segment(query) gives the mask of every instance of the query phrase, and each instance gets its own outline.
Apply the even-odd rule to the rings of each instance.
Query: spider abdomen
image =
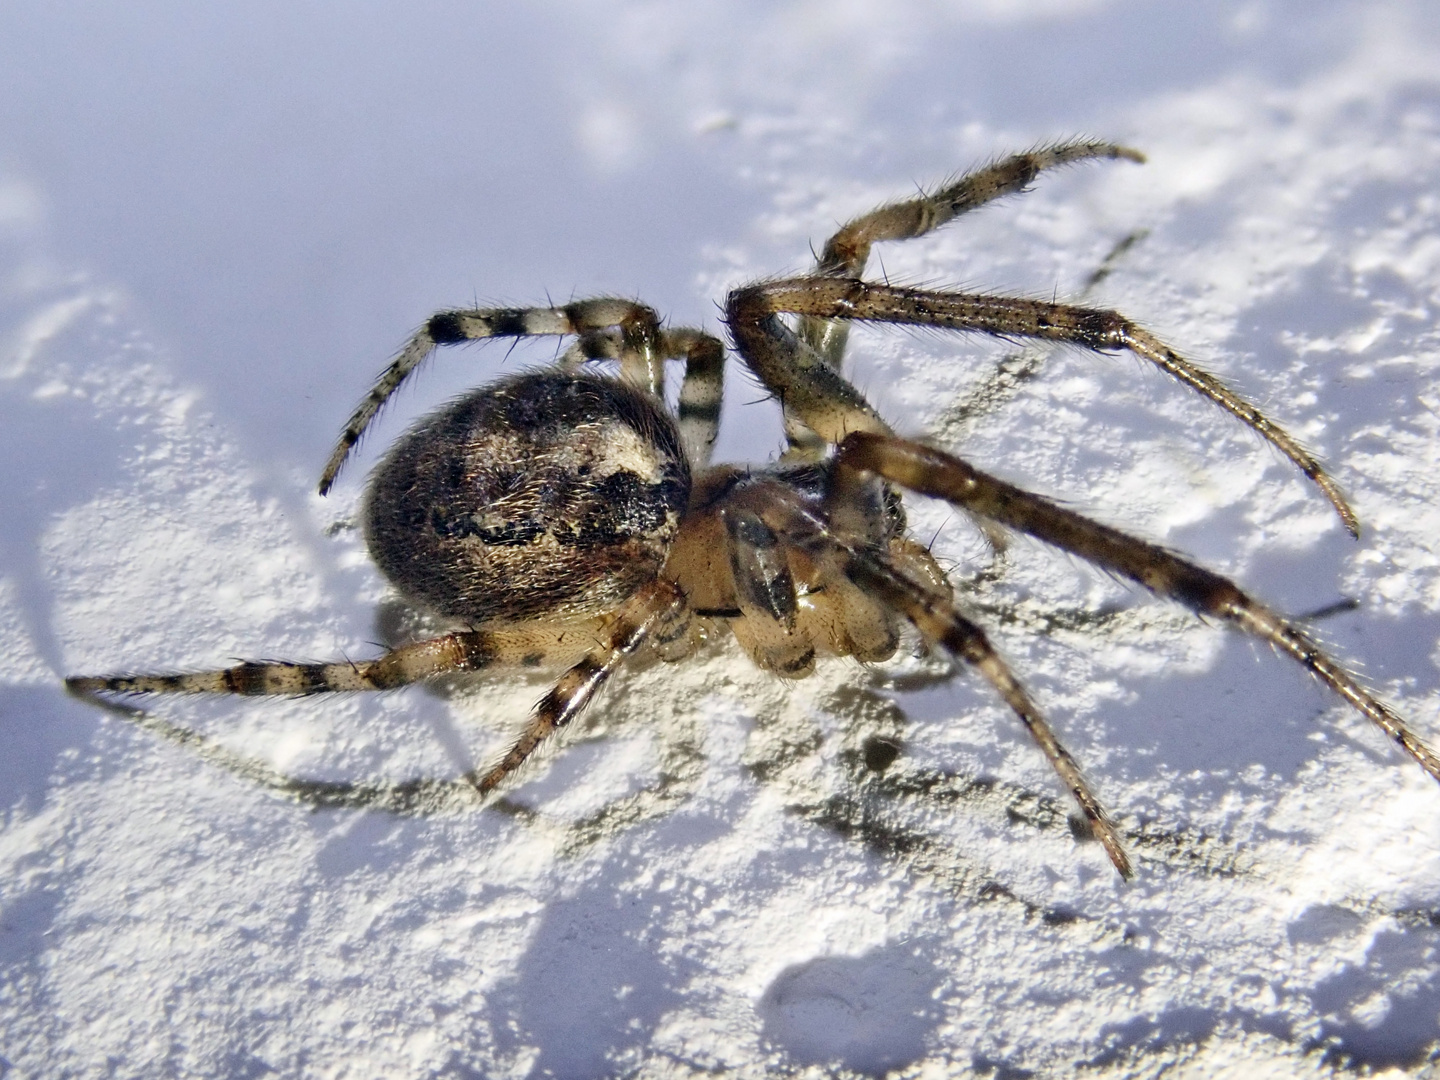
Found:
[[[616,380],[586,374],[551,371],[518,375],[468,394],[424,418],[389,451],[370,479],[364,514],[367,542],[378,567],[409,598],[440,615],[476,622],[588,616],[608,612],[658,573],[687,503],[691,478],[675,424],[651,397]]]

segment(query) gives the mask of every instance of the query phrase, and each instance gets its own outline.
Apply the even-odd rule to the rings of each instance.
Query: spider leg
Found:
[[[1078,161],[1097,158],[1124,159],[1143,164],[1145,157],[1139,151],[1113,143],[1076,140],[1013,155],[965,174],[915,198],[888,203],[848,222],[830,237],[816,263],[815,275],[853,279],[863,276],[873,243],[921,237],[967,212],[999,198],[1024,191],[1042,171]],[[840,367],[847,329],[844,322],[807,317],[801,323],[801,337],[834,366]]]
[[[676,328],[660,331],[658,354],[665,359],[685,359],[685,372],[679,393],[677,415],[682,444],[693,471],[709,466],[718,429],[723,395],[724,347],[720,340],[698,329]],[[623,359],[624,347],[620,333],[612,328],[583,333],[562,355],[559,363],[572,368],[588,361]]]
[[[867,595],[878,599],[913,623],[925,638],[976,669],[1011,708],[1025,726],[1075,800],[1118,872],[1126,879],[1133,877],[1133,868],[1118,833],[1078,766],[1008,665],[992,647],[984,630],[961,614],[946,591],[913,579],[897,566],[891,556],[868,544],[855,543],[792,497],[782,494],[772,502],[771,513],[784,519],[776,524],[788,541],[804,547],[820,547],[841,556],[844,574]],[[830,498],[826,502],[837,505],[842,498]]]
[[[939,443],[951,446],[962,445],[978,421],[996,412],[1020,391],[1022,386],[1037,376],[1053,351],[1054,342],[1032,341],[1000,358],[991,371],[963,396],[952,402],[932,425],[931,432]],[[1111,276],[1120,260],[1148,235],[1148,230],[1136,230],[1118,240],[1086,279],[1075,296],[1078,301],[1086,300],[1096,288]]]
[[[1096,522],[1055,503],[980,472],[959,458],[898,437],[855,433],[842,441],[831,473],[837,487],[863,482],[867,474],[877,475],[913,491],[943,499],[1017,531],[1027,533],[1186,606],[1200,615],[1221,618],[1264,640],[1296,660],[1396,742],[1434,778],[1440,781],[1440,757],[1424,744],[1401,717],[1361,686],[1357,678],[1324,652],[1301,629],[1241,590],[1236,584],[1165,549]]]
[[[247,662],[226,669],[196,673],[119,675],[92,677],[69,676],[65,681],[67,689],[76,695],[170,693],[225,693],[247,695],[306,695],[323,692],[391,689],[450,672],[477,671],[508,658],[519,659],[536,651],[527,634],[523,644],[506,640],[506,634],[481,631],[459,632],[397,648],[374,660],[341,663]]]
[[[649,637],[663,649],[664,645],[683,636],[688,631],[689,613],[684,595],[675,584],[657,578],[633,595],[613,616],[601,640],[586,656],[566,672],[548,694],[536,706],[519,739],[500,760],[489,768],[467,774],[479,793],[489,793],[524,763],[542,741],[579,715],[614,671]]]
[[[1078,161],[1101,158],[1122,159],[1143,163],[1146,158],[1137,150],[1107,142],[1075,140],[1007,157],[948,181],[933,191],[921,192],[917,197],[888,203],[848,222],[829,238],[817,260],[814,275],[857,279],[864,274],[873,243],[919,238],[966,212],[999,198],[1024,191],[1042,171]],[[843,356],[848,338],[848,324],[845,320],[806,315],[799,320],[799,336],[836,370],[843,370]],[[786,412],[786,431],[793,455],[813,459],[821,456],[824,444],[799,416]]]
[[[677,328],[662,332],[662,347],[666,356],[684,356],[686,363],[685,373],[679,392],[677,415],[682,444],[693,469],[699,471],[711,463],[713,445],[717,437],[722,403],[725,356],[723,343],[713,336],[695,329]]]
[[[182,693],[218,693],[300,695],[331,691],[385,690],[450,672],[479,670],[492,664],[538,664],[550,653],[574,656],[574,646],[566,648],[561,635],[518,630],[492,633],[480,631],[456,633],[398,648],[375,660],[329,664],[307,664],[280,662],[246,663],[225,670],[185,674],[123,675],[66,678],[70,693],[98,700],[136,725],[195,753],[204,761],[269,790],[316,808],[365,808],[400,813],[435,813],[476,804],[480,797],[470,776],[452,780],[419,779],[403,781],[324,781],[286,775],[262,760],[241,754],[204,735],[137,708],[102,698],[106,694]]]
[[[740,352],[753,371],[825,441],[839,444],[852,430],[886,434],[889,430],[857,391],[779,320],[779,313],[939,327],[994,335],[1063,341],[1097,351],[1126,349],[1149,361],[1238,418],[1288,457],[1327,497],[1352,535],[1359,535],[1358,519],[1322,465],[1287,433],[1219,381],[1162,344],[1152,335],[1116,312],[1032,300],[930,291],[869,283],[851,279],[811,277],[755,284],[732,292],[727,300],[727,317]]]
[[[942,646],[947,652],[975,667],[1015,712],[1075,800],[1118,872],[1126,879],[1133,877],[1133,870],[1118,833],[1098,799],[1089,786],[1073,756],[1063,746],[1046,719],[1004,660],[996,653],[982,629],[959,613],[951,600],[919,586],[876,552],[852,552],[847,572],[851,580],[872,595],[882,597],[891,607],[905,615],[927,639]]]
[[[556,308],[490,308],[451,310],[436,313],[415,333],[350,417],[323,471],[319,486],[320,495],[328,492],[353,447],[391,395],[437,346],[493,338],[582,334],[615,326],[620,333],[622,377],[658,395],[663,385],[663,360],[659,352],[659,320],[654,310],[640,303],[623,299],[599,298],[578,301]]]
[[[203,760],[268,789],[314,807],[379,809],[397,813],[433,813],[477,805],[530,754],[544,737],[577,716],[616,667],[648,637],[661,647],[684,636],[689,626],[684,597],[670,582],[656,581],[632,597],[604,628],[602,640],[568,671],[537,706],[523,736],[500,763],[486,771],[474,770],[455,780],[418,779],[406,781],[324,781],[288,776],[263,761],[240,754],[201,734],[129,706],[106,702],[136,724],[194,752]],[[389,689],[450,672],[474,671],[494,663],[537,664],[546,659],[544,633],[520,630],[457,633],[397,649],[374,661],[334,664],[253,663],[210,673],[67,678],[66,687],[74,694],[93,697],[108,693],[228,693],[298,695],[321,692]],[[551,634],[551,652],[574,654],[574,646],[561,640],[575,634]]]

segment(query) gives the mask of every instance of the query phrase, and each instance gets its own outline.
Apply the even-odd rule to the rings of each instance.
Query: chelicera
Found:
[[[641,651],[671,662],[690,657],[704,636],[728,629],[755,664],[787,679],[809,675],[821,653],[879,662],[895,653],[902,623],[982,675],[1025,724],[1123,876],[1133,872],[1120,837],[1070,755],[982,628],[958,609],[944,571],[906,531],[902,491],[938,497],[997,527],[1029,534],[1205,616],[1225,621],[1288,654],[1369,719],[1439,780],[1440,762],[1399,717],[1295,625],[1224,578],[1178,555],[983,473],[951,453],[899,436],[842,374],[848,327],[855,321],[918,326],[1133,352],[1250,426],[1315,483],[1356,536],[1356,517],[1321,464],[1257,409],[1119,313],[1077,305],[904,287],[863,280],[873,243],[920,237],[970,209],[1023,189],[1043,170],[1090,158],[1144,159],[1123,145],[1076,141],[1009,157],[915,198],[888,204],[845,225],[829,239],[810,275],[748,284],[730,292],[724,307],[733,351],[783,406],[789,448],[764,468],[710,463],[720,412],[725,343],[702,330],[664,327],[651,307],[608,297],[554,307],[457,309],[434,314],[399,354],[348,422],[319,482],[323,495],[386,400],[436,347],[481,339],[559,336],[573,339],[554,366],[493,382],[426,416],[391,448],[368,481],[363,510],[365,536],[374,561],[406,601],[449,625],[449,631],[361,662],[245,664],[203,673],[70,678],[67,686],[83,694],[216,693],[289,695],[389,689],[451,673],[551,663],[566,667],[502,760],[457,779],[384,783],[303,781],[210,750],[216,760],[309,803],[423,810],[457,793],[482,801],[515,772],[545,738],[577,717],[619,667]],[[685,365],[674,413],[662,396],[667,361]],[[588,366],[599,360],[618,362],[618,377]],[[179,740],[209,745],[182,729],[169,729]]]

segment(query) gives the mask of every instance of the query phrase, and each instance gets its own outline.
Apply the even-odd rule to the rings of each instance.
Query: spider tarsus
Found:
[[[1357,678],[1325,653],[1300,629],[1276,613],[1240,593],[1238,598],[1217,613],[1292,656],[1324,684],[1377,726],[1436,780],[1440,783],[1440,758],[1416,735],[1396,712],[1365,689]]]
[[[350,452],[359,441],[360,432],[347,430],[342,433],[339,443],[327,461],[317,487],[318,494],[323,497],[328,495]]]
[[[1135,879],[1135,870],[1130,857],[1117,831],[1107,817],[1102,815],[1098,820],[1087,815],[1087,820],[1096,838],[1102,845],[1114,867],[1123,880],[1130,881]]]
[[[1361,536],[1361,525],[1358,517],[1340,490],[1338,484],[1322,469],[1317,469],[1316,473],[1310,476],[1334,507],[1341,520],[1343,525],[1353,538],[1358,540]]]

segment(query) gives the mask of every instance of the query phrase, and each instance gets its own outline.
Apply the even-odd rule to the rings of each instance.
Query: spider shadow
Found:
[[[1434,956],[1440,941],[1440,928],[1432,925],[1419,932],[1413,928],[1383,929],[1370,941],[1362,961],[1343,964],[1337,973],[1319,983],[1309,995],[1321,1020],[1317,1045],[1324,1048],[1326,1062],[1352,1069],[1412,1069],[1431,1059],[1440,1040],[1440,973],[1435,972]],[[1373,1008],[1377,999],[1384,1002],[1380,1009]]]
[[[489,1003],[511,1018],[511,1023],[495,1027],[499,1048],[512,1052],[528,1045],[539,1049],[530,1074],[583,1077],[621,1074],[627,1061],[643,1052],[666,1014],[686,1003],[691,982],[702,973],[699,964],[679,952],[663,954],[654,946],[653,929],[676,918],[693,918],[701,906],[691,889],[668,888],[663,880],[638,888],[648,862],[643,852],[615,850],[577,892],[548,902],[512,977],[489,995]]]

